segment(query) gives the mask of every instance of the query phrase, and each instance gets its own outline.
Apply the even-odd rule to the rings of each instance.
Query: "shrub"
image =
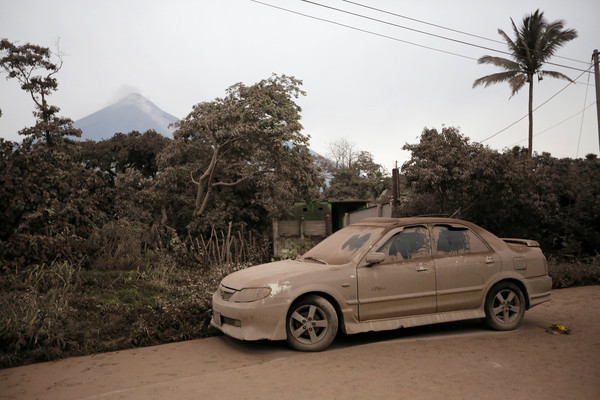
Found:
[[[593,257],[582,259],[567,258],[559,260],[549,259],[549,274],[553,280],[553,288],[563,288],[575,286],[596,285],[600,285],[600,256]]]

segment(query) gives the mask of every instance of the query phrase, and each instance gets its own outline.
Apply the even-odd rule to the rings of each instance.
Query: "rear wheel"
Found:
[[[299,351],[321,351],[328,347],[332,342],[337,334],[338,326],[338,318],[334,307],[325,299],[319,296],[311,295],[300,300],[293,304],[288,313],[286,322],[287,340],[290,346]]]
[[[485,308],[486,318],[486,324],[491,328],[497,330],[511,330],[516,328],[524,317],[526,305],[524,295],[516,284],[509,282],[501,282],[491,289],[486,298]]]

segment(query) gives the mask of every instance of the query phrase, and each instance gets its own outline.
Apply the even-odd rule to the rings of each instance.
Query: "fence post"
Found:
[[[278,218],[273,218],[272,228],[273,232],[273,254],[274,258],[278,258],[278,241],[279,233],[278,235],[279,222]]]
[[[328,213],[325,218],[325,222],[326,226],[325,227],[326,236],[330,236],[332,233],[332,229],[331,225],[332,223],[332,219],[331,214]]]
[[[232,225],[232,221],[230,221],[228,227],[228,229],[226,241],[226,248],[225,246],[226,252],[226,260],[227,264],[232,262],[231,245],[231,237]]]

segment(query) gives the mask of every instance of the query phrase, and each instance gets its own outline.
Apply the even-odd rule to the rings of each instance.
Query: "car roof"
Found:
[[[390,227],[411,225],[420,224],[436,224],[459,225],[466,226],[473,229],[480,230],[484,229],[470,222],[458,219],[442,217],[418,217],[396,218],[377,217],[375,218],[367,218],[351,225],[360,225],[375,226]]]
[[[373,218],[366,218],[351,225],[360,226],[369,226],[382,227],[386,232],[397,227],[413,225],[439,224],[452,226],[453,227],[466,227],[473,231],[477,232],[481,236],[485,238],[488,242],[498,242],[502,244],[504,243],[498,237],[485,229],[473,223],[463,220],[453,218],[441,217],[426,217],[416,216],[418,217],[396,218],[379,217]]]

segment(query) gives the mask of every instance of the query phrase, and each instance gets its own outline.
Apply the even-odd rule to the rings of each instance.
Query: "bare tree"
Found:
[[[332,141],[328,144],[329,155],[334,163],[336,169],[345,168],[350,168],[357,158],[358,154],[355,143],[351,142],[344,138],[339,138]]]

